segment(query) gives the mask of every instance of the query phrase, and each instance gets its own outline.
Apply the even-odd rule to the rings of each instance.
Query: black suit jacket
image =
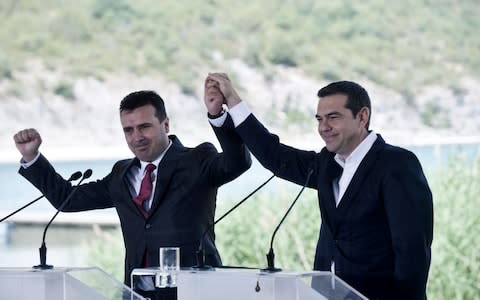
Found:
[[[319,153],[299,150],[280,143],[278,137],[268,132],[252,114],[244,122],[237,127],[237,131],[251,151],[263,166],[282,178],[301,185],[305,184],[309,170],[314,170],[307,186],[317,189],[322,221],[315,256],[314,269],[329,271],[334,260],[336,274],[371,299],[424,299],[431,256],[431,246],[433,235],[433,212],[432,195],[420,164],[415,155],[407,150],[389,145],[379,136],[360,164],[337,208],[332,187],[333,180],[341,175],[341,167],[334,161],[334,155],[325,148]]]
[[[219,153],[211,143],[203,143],[194,148],[185,148],[175,136],[170,136],[173,143],[159,164],[154,198],[147,220],[134,204],[126,175],[131,166],[140,162],[136,158],[118,161],[107,176],[100,180],[81,185],[63,211],[73,212],[96,209],[115,207],[120,220],[126,250],[125,265],[125,283],[129,284],[131,271],[142,266],[142,259],[146,248],[151,267],[159,265],[159,247],[172,246],[180,247],[180,266],[192,266],[196,264],[196,252],[202,235],[214,221],[217,191],[218,187],[236,178],[250,167],[251,161],[249,152],[233,129],[233,124],[229,118],[222,128],[213,127],[224,153]],[[19,172],[42,192],[57,209],[72,190],[72,185],[63,179],[42,155],[34,164],[27,168],[20,168]],[[220,256],[215,246],[215,237],[213,229],[206,236],[204,243],[206,255],[206,263],[216,266],[221,265]]]

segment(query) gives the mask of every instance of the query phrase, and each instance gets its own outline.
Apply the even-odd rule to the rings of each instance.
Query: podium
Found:
[[[56,268],[48,270],[39,270],[31,268],[0,268],[0,299],[8,299],[25,300],[29,299],[44,300],[78,300],[82,299],[97,300],[114,300],[123,299],[144,300],[144,298],[100,269],[92,267],[93,268]]]
[[[194,270],[185,268],[170,275],[175,276],[178,290],[178,300],[204,299],[209,300],[243,300],[247,299],[252,300],[352,300],[368,299],[331,272],[316,271],[306,272],[279,272],[271,273],[253,269],[226,269],[220,268],[208,270]],[[139,283],[151,282],[155,285],[163,274],[158,269],[152,268],[134,269],[131,275],[133,289],[143,286]]]

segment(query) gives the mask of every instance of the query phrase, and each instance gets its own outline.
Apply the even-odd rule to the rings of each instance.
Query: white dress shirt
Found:
[[[155,165],[156,167],[152,174],[153,179],[152,180],[152,192],[149,199],[146,204],[147,212],[151,208],[153,200],[156,184],[156,180],[158,171],[158,167],[160,162],[172,144],[171,139],[167,147],[160,155],[155,161],[149,162],[140,161],[140,167],[136,166],[131,167],[127,174],[127,178],[129,182],[130,193],[135,197],[139,194],[140,190],[141,183],[145,175],[145,170],[147,165],[151,163]]]
[[[368,135],[354,150],[345,160],[345,161],[341,159],[339,154],[336,154],[334,158],[337,163],[343,168],[343,173],[339,179],[334,180],[333,185],[333,190],[336,204],[337,208],[345,192],[361,162],[369,151],[376,140],[377,136],[375,132],[371,131]]]

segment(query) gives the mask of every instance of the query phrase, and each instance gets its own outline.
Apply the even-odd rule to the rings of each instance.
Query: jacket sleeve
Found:
[[[222,127],[211,126],[220,144],[223,151],[212,156],[208,164],[209,171],[208,173],[215,186],[220,186],[235,179],[249,169],[252,163],[250,153],[242,140],[235,131],[233,122],[228,115]]]
[[[76,189],[69,202],[61,211],[72,212],[113,207],[113,204],[107,192],[106,184],[110,175],[103,179],[98,181],[80,185],[76,187],[66,180],[59,174],[55,170],[48,160],[41,154],[37,161],[27,168],[20,167],[19,173],[37,188],[49,201],[57,210],[64,200]]]
[[[398,152],[394,159],[389,159],[393,168],[388,168],[383,183],[384,203],[391,234],[395,259],[394,264],[394,273],[395,289],[394,293],[403,299],[424,299],[428,274],[431,258],[431,245],[433,237],[433,208],[432,195],[420,164],[418,160],[413,153],[407,151]]]
[[[310,180],[309,179],[308,187],[316,188],[318,172],[315,162],[318,154],[313,151],[308,151],[297,149],[281,143],[278,136],[270,133],[256,118],[252,113],[236,129],[238,133],[247,146],[260,163],[266,168],[272,172],[277,176],[300,185],[304,185],[308,174],[312,168],[314,171]]]

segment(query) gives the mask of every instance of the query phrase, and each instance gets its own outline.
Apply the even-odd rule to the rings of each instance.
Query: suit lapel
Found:
[[[371,148],[361,162],[357,169],[340,202],[337,208],[338,215],[344,215],[348,209],[351,205],[354,200],[359,197],[355,197],[360,190],[365,179],[372,170],[378,157],[378,152],[384,148],[385,142],[379,134],[377,139],[374,143]]]
[[[149,216],[153,215],[158,208],[164,200],[164,196],[177,169],[178,163],[182,156],[182,153],[185,149],[177,137],[172,135],[170,137],[172,141],[172,145],[165,154],[165,155],[160,162],[158,167],[155,190],[154,195],[153,202],[151,208],[149,212]]]
[[[341,166],[340,167],[333,158],[333,154],[330,154],[331,157],[327,160],[327,164],[324,170],[324,175],[318,177],[323,179],[319,183],[321,194],[325,197],[319,200],[321,201],[320,205],[324,207],[327,213],[322,216],[322,217],[327,224],[334,232],[335,226],[333,225],[337,223],[337,216],[336,205],[334,196],[332,183],[334,179],[339,177],[342,171]]]
[[[121,189],[120,194],[121,196],[130,208],[138,214],[138,215],[143,217],[143,215],[138,209],[133,200],[134,195],[131,194],[132,187],[127,176],[127,172],[134,166],[140,166],[140,162],[137,158],[133,158],[121,171],[120,176],[122,179],[123,184],[121,185]]]

